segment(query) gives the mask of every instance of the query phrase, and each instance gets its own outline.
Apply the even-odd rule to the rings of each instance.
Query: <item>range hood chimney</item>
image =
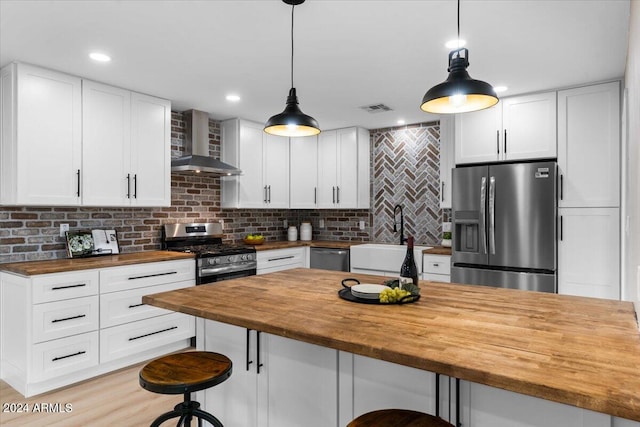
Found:
[[[212,176],[219,176],[238,175],[242,173],[239,169],[209,156],[209,118],[208,113],[196,110],[189,110],[184,112],[186,127],[186,135],[184,151],[184,156],[171,160],[171,171],[175,174],[204,174]]]

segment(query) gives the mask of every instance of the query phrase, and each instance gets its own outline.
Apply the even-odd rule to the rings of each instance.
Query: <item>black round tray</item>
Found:
[[[367,304],[388,305],[392,305],[412,303],[418,301],[421,295],[415,295],[407,296],[402,300],[398,302],[390,303],[383,303],[378,300],[380,299],[369,299],[361,298],[354,296],[349,288],[344,288],[338,291],[338,295],[343,299],[353,302]]]

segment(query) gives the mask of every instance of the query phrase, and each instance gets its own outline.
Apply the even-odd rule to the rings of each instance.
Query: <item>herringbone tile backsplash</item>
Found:
[[[440,146],[439,141],[439,121],[395,128],[380,129],[371,131],[373,142],[373,190],[372,194],[373,218],[373,241],[394,243],[399,240],[400,215],[397,216],[398,232],[393,232],[393,216],[394,206],[399,204],[403,207],[405,236],[413,235],[417,244],[438,244],[441,240],[443,213],[440,208],[439,161]]]

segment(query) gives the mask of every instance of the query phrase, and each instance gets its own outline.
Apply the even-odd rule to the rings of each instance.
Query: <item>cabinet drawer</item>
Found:
[[[98,294],[99,275],[97,270],[87,270],[87,271],[63,273],[59,273],[35,276],[32,280],[33,303],[36,304],[94,295]]]
[[[432,281],[449,283],[451,282],[450,277],[450,275],[437,274],[427,273],[423,273],[422,275],[422,279],[425,280]]]
[[[304,266],[304,248],[291,248],[287,249],[283,249],[268,251],[261,251],[257,252],[257,270],[285,266],[294,266],[292,268]]]
[[[164,262],[150,263],[104,269],[100,271],[100,289],[101,293],[106,293],[131,289],[145,287],[190,280],[195,284],[195,260],[188,260],[168,261]]]
[[[165,314],[171,313],[171,311],[148,305],[142,303],[142,297],[146,295],[178,289],[194,286],[193,281],[184,281],[182,282],[172,283],[156,286],[152,286],[105,294],[100,296],[100,322],[101,328],[111,327],[126,323],[145,319]]]
[[[82,369],[93,367],[98,365],[98,358],[99,354],[98,349],[98,331],[82,334],[34,345],[32,352],[32,362],[33,374],[30,378],[31,381],[36,382],[76,372]]]
[[[180,313],[169,314],[100,330],[100,362],[104,363],[185,339],[190,338],[195,335],[195,320],[192,316]]]
[[[98,329],[99,296],[92,296],[48,303],[33,305],[33,342],[36,343],[83,333],[93,331]]]
[[[450,256],[444,255],[424,255],[423,260],[423,270],[425,273],[429,273],[446,275],[450,275]]]

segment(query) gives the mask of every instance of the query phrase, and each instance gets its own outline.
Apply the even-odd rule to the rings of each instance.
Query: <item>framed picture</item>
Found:
[[[77,231],[66,231],[66,236],[67,252],[70,258],[91,256],[94,251],[94,242],[91,230],[79,230]]]

